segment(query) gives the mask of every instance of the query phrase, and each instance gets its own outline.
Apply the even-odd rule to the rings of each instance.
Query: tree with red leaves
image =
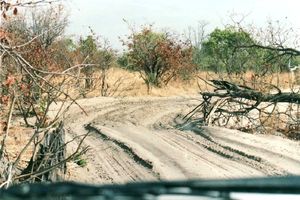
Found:
[[[156,32],[152,30],[151,26],[143,28],[140,32],[134,32],[128,37],[128,41],[123,41],[123,43],[128,49],[128,53],[124,55],[126,60],[126,65],[132,69],[140,72],[141,76],[147,85],[149,90],[149,86],[161,86],[162,84],[167,85],[171,79],[177,77],[183,73],[191,73],[196,69],[192,61],[192,47],[189,41],[183,41],[174,36],[167,32],[163,33]]]

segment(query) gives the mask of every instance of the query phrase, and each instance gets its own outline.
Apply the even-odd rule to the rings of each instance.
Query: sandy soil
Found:
[[[88,116],[83,115],[77,107],[71,109],[65,123],[69,140],[74,136],[83,134],[90,131],[90,135],[83,144],[91,147],[84,157],[87,161],[87,166],[82,168],[74,163],[68,163],[69,171],[68,179],[82,182],[97,183],[118,183],[149,180],[175,180],[205,178],[229,178],[286,175],[300,174],[300,142],[292,141],[278,136],[268,135],[249,134],[234,130],[217,127],[204,127],[200,130],[195,122],[181,127],[177,125],[183,121],[179,118],[188,112],[199,103],[199,97],[176,96],[175,97],[98,98],[84,99],[79,102],[87,112]],[[69,146],[70,153],[76,145]]]

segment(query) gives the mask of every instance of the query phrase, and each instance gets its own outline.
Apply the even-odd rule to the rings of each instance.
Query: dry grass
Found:
[[[163,96],[188,95],[194,95],[199,94],[200,91],[210,91],[214,89],[203,80],[221,79],[231,81],[240,84],[265,92],[269,92],[275,89],[272,85],[284,90],[285,89],[291,89],[296,86],[295,81],[290,73],[279,73],[273,74],[263,77],[255,77],[253,72],[249,72],[242,74],[228,76],[227,74],[218,74],[211,72],[198,72],[191,80],[185,81],[179,79],[171,80],[167,86],[157,87],[152,87],[149,93],[146,85],[138,72],[133,72],[115,67],[108,70],[106,76],[106,83],[108,87],[106,96],[122,97],[127,96]],[[90,97],[101,96],[101,84],[100,73],[95,73],[93,76],[94,81],[93,86],[88,92],[84,88],[84,79],[76,82],[71,77],[68,82],[67,86],[63,89],[74,97],[79,96],[83,93],[87,93],[83,96]],[[55,82],[59,82],[59,79],[55,78]]]
[[[156,88],[152,87],[149,93],[146,85],[138,72],[132,72],[119,68],[112,68],[108,70],[107,75],[106,83],[108,86],[107,96],[121,97],[130,96],[163,96],[186,95],[194,95],[199,93],[199,88],[196,79],[188,81],[176,80],[170,81],[168,85]],[[86,97],[90,97],[101,96],[101,86],[100,73],[95,73],[93,77],[94,79],[94,86],[87,93]],[[78,96],[83,91],[79,91],[84,88],[84,80],[80,80],[80,87],[78,87],[78,84],[73,81],[69,81],[68,86],[64,89],[74,96]],[[54,81],[59,82],[57,79]]]
[[[22,125],[18,124],[15,124],[10,128],[9,133],[9,137],[7,137],[6,144],[6,149],[7,155],[10,161],[14,161],[20,153],[23,148],[27,143],[32,136],[33,135],[33,131],[31,128],[27,128]],[[22,160],[20,160],[19,167],[23,168],[26,167],[32,155],[33,147],[33,145],[31,145],[24,154],[24,156],[22,156]]]

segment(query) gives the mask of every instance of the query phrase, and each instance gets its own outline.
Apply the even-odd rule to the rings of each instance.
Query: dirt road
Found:
[[[87,110],[88,116],[83,115],[79,109],[75,108],[71,110],[66,122],[68,138],[88,132],[92,133],[84,143],[92,149],[86,154],[87,166],[83,168],[78,166],[74,163],[69,163],[69,179],[82,182],[97,183],[121,183],[131,181],[156,180],[176,180],[202,178],[228,178],[281,175],[300,174],[300,143],[279,137],[280,136],[250,134],[218,127],[204,127],[200,129],[194,124],[189,124],[179,128],[180,117],[186,113],[199,103],[200,98],[180,97],[164,97],[158,98],[148,97],[140,98],[99,98],[85,99],[79,102]],[[70,151],[76,147],[70,146]]]

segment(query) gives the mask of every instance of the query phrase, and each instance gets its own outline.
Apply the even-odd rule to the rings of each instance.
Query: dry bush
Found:
[[[47,43],[47,47],[43,46],[42,40],[39,40],[44,33],[37,35],[33,35],[27,41],[23,40],[23,36],[18,34],[18,32],[10,30],[10,35],[6,35],[7,39],[2,39],[0,43],[0,80],[1,88],[0,92],[1,138],[0,150],[1,172],[0,177],[1,187],[7,187],[13,183],[28,181],[30,182],[39,181],[51,181],[52,174],[58,169],[63,169],[66,163],[87,150],[87,148],[81,148],[83,139],[89,134],[78,136],[79,144],[77,149],[69,156],[61,154],[68,142],[64,141],[63,117],[72,104],[77,104],[76,99],[63,90],[70,78],[74,76],[67,70],[63,70],[51,67],[55,64],[51,58],[52,50],[51,44]],[[16,123],[21,118],[26,126],[32,130],[31,134],[27,137],[22,137],[23,141],[19,151],[14,151],[11,147],[12,138],[16,137],[13,133]],[[50,110],[51,105],[58,102],[59,100],[60,104],[54,112]],[[31,158],[25,170],[22,162],[28,158],[29,154]],[[11,4],[12,8],[25,5],[21,3]],[[80,64],[71,68],[76,68],[84,66]],[[60,77],[58,82],[54,82],[57,77]]]

